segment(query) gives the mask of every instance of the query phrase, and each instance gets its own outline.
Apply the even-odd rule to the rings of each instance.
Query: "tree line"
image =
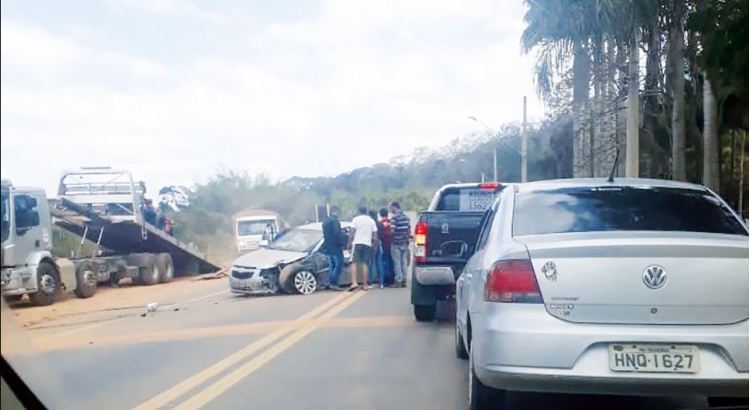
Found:
[[[624,160],[617,171],[622,176],[660,178],[701,183],[720,194],[736,209],[741,207],[747,218],[747,179],[748,85],[748,1],[739,0],[526,0],[525,28],[521,40],[522,52],[534,54],[535,62],[533,77],[537,91],[548,107],[547,125],[559,127],[561,131],[572,125],[573,141],[563,138],[551,142],[558,152],[572,151],[572,169],[574,177],[604,177],[612,170],[618,149]]]

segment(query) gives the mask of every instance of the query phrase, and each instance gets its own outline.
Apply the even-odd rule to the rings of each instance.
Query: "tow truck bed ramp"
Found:
[[[58,198],[50,201],[50,209],[55,225],[95,243],[117,254],[138,253],[169,253],[172,257],[176,274],[207,273],[218,271],[219,267],[208,261],[206,256],[197,249],[184,243],[145,221],[140,209],[145,193],[145,185],[141,183],[134,183],[130,172],[125,170],[117,170],[107,167],[94,167],[62,172],[58,194]]]

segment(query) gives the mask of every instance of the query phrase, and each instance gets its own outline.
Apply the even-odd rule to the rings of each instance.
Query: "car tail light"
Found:
[[[427,223],[424,221],[419,221],[415,226],[415,234],[414,238],[415,248],[415,258],[417,262],[426,262],[427,231]]]
[[[495,182],[491,182],[487,183],[481,183],[480,185],[480,189],[496,189],[499,187],[499,183]]]
[[[542,303],[542,299],[532,264],[529,259],[501,260],[492,265],[485,282],[484,300],[490,302],[517,303]]]

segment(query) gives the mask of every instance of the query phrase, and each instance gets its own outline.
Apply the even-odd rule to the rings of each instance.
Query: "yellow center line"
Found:
[[[302,316],[253,343],[221,360],[213,365],[188,378],[136,407],[132,410],[146,410],[157,409],[164,406],[213,377],[217,375],[261,349],[272,343],[294,329],[299,326],[300,322],[304,322],[309,320],[345,299],[352,293],[344,293],[331,299]]]
[[[263,366],[275,357],[285,351],[305,337],[323,325],[329,320],[365,295],[365,292],[358,292],[357,294],[333,308],[320,317],[314,320],[306,326],[298,330],[288,337],[259,355],[253,359],[227,375],[223,377],[175,408],[175,410],[196,410],[201,408],[240,381]]]

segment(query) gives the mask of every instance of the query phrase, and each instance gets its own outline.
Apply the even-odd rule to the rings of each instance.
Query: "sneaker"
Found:
[[[384,289],[384,285],[382,284],[380,284],[379,287],[379,289]]]

